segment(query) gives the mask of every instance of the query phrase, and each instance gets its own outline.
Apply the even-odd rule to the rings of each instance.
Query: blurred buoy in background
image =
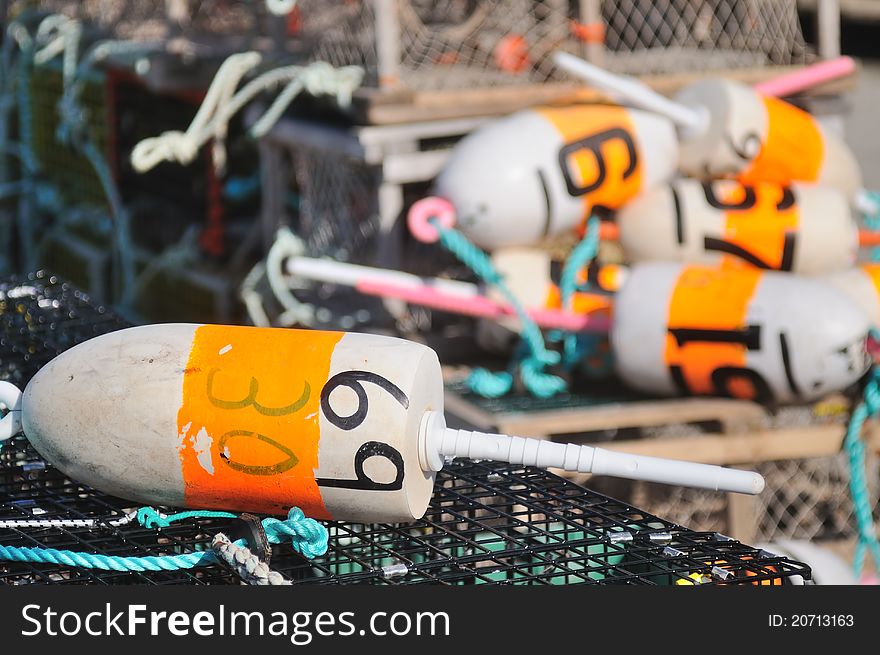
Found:
[[[580,228],[597,207],[618,209],[641,192],[672,179],[676,171],[679,152],[673,126],[663,118],[649,113],[614,106],[592,105],[531,109],[489,122],[464,138],[456,145],[435,181],[433,192],[453,206],[456,227],[475,243],[486,250],[515,245],[533,245],[545,237],[561,234]]]
[[[648,261],[672,261],[729,266],[749,266],[763,269],[805,273],[820,273],[845,269],[855,264],[858,246],[858,227],[847,197],[835,188],[796,184],[788,186],[773,183],[744,184],[733,180],[700,181],[691,179],[682,179],[649,190],[625,205],[616,216],[624,258],[633,263]]]
[[[618,375],[631,387],[654,395],[723,395],[769,403],[808,401],[849,387],[867,371],[870,364],[866,346],[870,322],[856,304],[831,286],[813,278],[756,269],[727,270],[690,265],[660,262],[635,265],[615,297],[611,338]]]

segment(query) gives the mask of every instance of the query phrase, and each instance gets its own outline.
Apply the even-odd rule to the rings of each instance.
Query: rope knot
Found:
[[[300,79],[304,89],[313,96],[326,95],[335,96],[340,105],[345,107],[351,104],[352,95],[354,91],[360,84],[363,77],[363,70],[355,66],[350,66],[337,69],[326,62],[318,61],[311,64],[301,72]]]
[[[171,523],[168,518],[161,514],[155,509],[151,507],[142,507],[137,512],[137,521],[144,527],[149,529],[154,528],[160,528],[169,527]]]
[[[281,543],[286,537],[290,539],[293,549],[305,557],[310,559],[325,554],[328,548],[329,535],[327,530],[321,523],[305,516],[301,509],[294,507],[289,510],[287,519],[283,521],[273,518],[264,519],[262,523],[263,528],[270,543]]]
[[[176,130],[171,130],[163,133],[157,137],[147,138],[139,142],[132,151],[131,162],[134,168],[139,172],[145,172],[151,169],[163,161],[172,160],[185,165],[194,160],[198,153],[199,143],[187,133]]]

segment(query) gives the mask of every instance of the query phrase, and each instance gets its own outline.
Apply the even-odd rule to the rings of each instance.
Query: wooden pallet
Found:
[[[689,398],[658,400],[611,401],[583,407],[570,407],[525,411],[516,410],[502,413],[490,413],[454,390],[446,390],[445,407],[449,413],[468,424],[485,431],[492,430],[510,434],[548,438],[560,434],[586,434],[626,428],[645,428],[671,424],[716,422],[722,425],[725,433],[738,433],[763,424],[766,414],[763,408],[753,402],[718,398]]]

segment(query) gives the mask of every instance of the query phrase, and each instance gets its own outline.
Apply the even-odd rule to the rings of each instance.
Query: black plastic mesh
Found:
[[[88,295],[44,270],[27,275],[0,281],[0,380],[6,380],[22,388],[39,369],[60,353],[78,343],[101,334],[131,325],[102,306],[95,305]]]
[[[749,547],[716,533],[692,531],[576,485],[542,470],[484,462],[459,462],[439,473],[432,502],[423,520],[401,525],[366,525],[330,522],[330,550],[322,557],[309,562],[284,545],[275,546],[271,566],[298,584],[575,584],[579,583],[668,584],[679,582],[774,584],[794,574],[809,578],[808,566]],[[16,438],[0,448],[0,520],[98,518],[105,523],[99,528],[0,528],[0,545],[42,547],[115,555],[148,555],[179,554],[208,548],[214,533],[228,530],[230,521],[188,520],[160,530],[143,528],[135,523],[113,528],[106,522],[123,516],[133,508],[129,502],[106,495],[72,481],[42,460],[23,438]],[[94,335],[125,326],[125,322],[91,303],[86,296],[48,274],[40,273],[0,283],[0,361],[4,378],[22,385],[57,352]],[[49,564],[0,562],[0,584],[55,583],[142,584],[238,584],[236,574],[219,565],[186,571],[136,573],[92,570]]]

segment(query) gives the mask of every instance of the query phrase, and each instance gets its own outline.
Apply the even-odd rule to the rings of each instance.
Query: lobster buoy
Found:
[[[867,316],[873,326],[880,328],[880,264],[871,263],[826,275],[821,278],[847,296],[857,304]]]
[[[829,132],[810,114],[780,99],[762,95],[745,84],[721,78],[711,78],[690,85],[677,94],[675,101],[696,111],[705,118],[701,127],[680,130],[681,171],[688,175],[701,178],[733,176],[744,182],[774,182],[780,184],[799,182],[817,183],[839,189],[849,198],[854,198],[863,184],[860,169],[850,148],[839,138]]]
[[[57,356],[34,376],[22,394],[10,383],[0,383],[0,398],[11,410],[0,422],[0,439],[22,432],[41,455],[71,478],[110,494],[148,504],[282,514],[293,504],[315,518],[367,521],[406,521],[421,517],[428,507],[435,475],[450,457],[466,457],[759,494],[764,480],[755,473],[693,463],[616,453],[592,447],[446,428],[443,412],[443,380],[436,352],[421,344],[379,335],[216,325],[164,324],[131,328],[95,337]]]
[[[855,203],[859,202],[862,181],[859,167],[853,153],[842,140],[826,130],[808,113],[786,102],[762,93],[744,84],[723,78],[710,78],[687,86],[673,99],[666,98],[637,80],[613,74],[568,53],[557,51],[553,60],[565,70],[633,105],[662,115],[676,125],[680,142],[681,171],[690,176],[700,178],[733,177],[747,183],[768,182],[787,184],[794,182],[817,183],[837,188]]]
[[[678,155],[675,131],[670,121],[646,112],[605,105],[579,105],[567,107],[548,107],[522,111],[491,122],[468,135],[457,144],[435,181],[434,192],[452,205],[456,226],[479,246],[488,250],[507,246],[535,244],[545,237],[575,230],[581,226],[597,206],[617,210],[639,193],[655,185],[672,179],[677,167]]]
[[[857,381],[871,366],[866,344],[870,323],[860,308],[830,285],[812,278],[756,269],[724,269],[660,262],[635,265],[615,297],[611,337],[617,373],[632,388],[656,395],[720,395],[772,403],[807,401],[844,389]]]
[[[810,274],[846,269],[855,262],[858,248],[858,227],[846,196],[834,188],[811,185],[765,183],[745,184],[731,180],[702,181],[683,179],[647,191],[623,207],[616,216],[624,257],[630,262],[665,261],[742,266]]]

